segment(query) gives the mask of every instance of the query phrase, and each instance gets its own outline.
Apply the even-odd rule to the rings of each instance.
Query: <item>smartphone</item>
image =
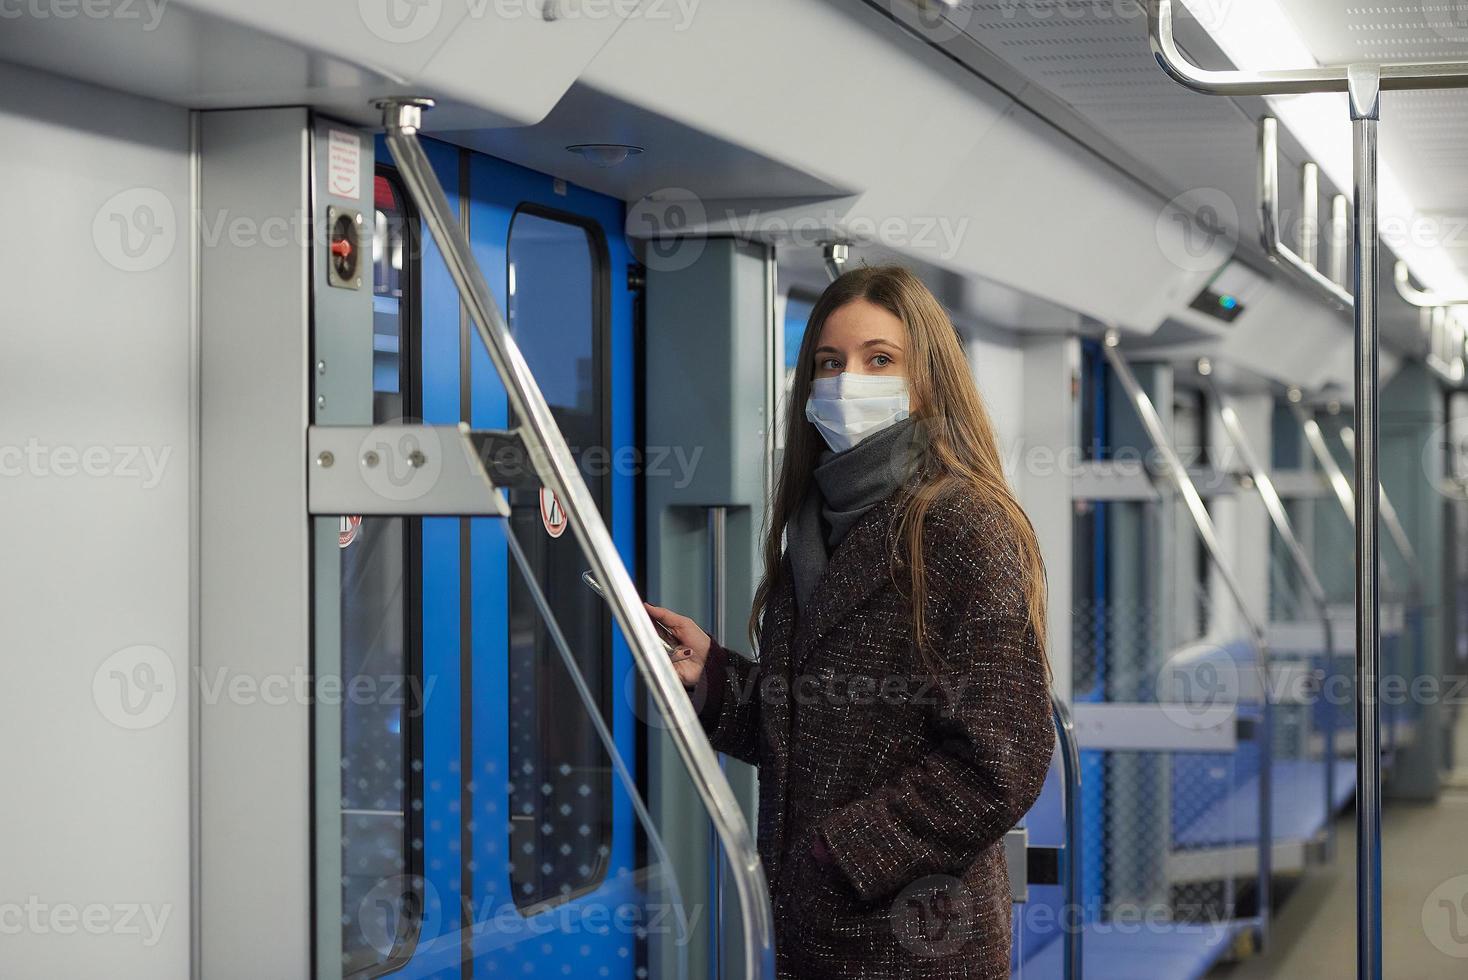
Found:
[[[670,657],[675,656],[682,647],[675,636],[662,625],[654,620],[653,624],[664,647],[665,651]],[[601,585],[589,569],[582,574],[582,581],[596,594],[605,601],[609,599]],[[692,655],[690,651],[683,656]],[[683,659],[681,656],[675,659]]]

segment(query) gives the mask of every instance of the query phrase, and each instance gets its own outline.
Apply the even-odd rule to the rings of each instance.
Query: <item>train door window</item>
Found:
[[[597,886],[606,874],[611,844],[612,765],[522,577],[513,570],[509,576],[509,649],[510,879],[517,906],[524,912],[566,900]],[[609,278],[605,243],[598,228],[572,216],[522,205],[512,220],[507,250],[508,323],[604,516],[609,518],[611,460],[607,338]],[[604,718],[610,716],[612,631],[608,611],[580,579],[586,563],[550,491],[511,491],[512,528]]]
[[[342,908],[381,916],[382,921],[343,930],[343,976],[364,977],[386,972],[410,955],[421,906],[420,828],[415,801],[421,800],[420,682],[419,520],[392,517],[343,517],[340,531],[342,696],[341,707],[341,776]],[[382,173],[375,180],[373,335],[373,422],[388,425],[417,414],[414,344],[415,235],[397,185]]]

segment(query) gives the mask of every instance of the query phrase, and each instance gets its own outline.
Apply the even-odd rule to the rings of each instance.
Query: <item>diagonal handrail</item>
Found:
[[[1161,473],[1183,499],[1197,534],[1215,570],[1222,580],[1251,636],[1261,677],[1269,677],[1269,656],[1265,629],[1246,602],[1242,587],[1224,553],[1211,517],[1203,500],[1176,451],[1151,398],[1140,384],[1120,348],[1120,335],[1116,329],[1108,329],[1101,344],[1105,358],[1126,393],[1154,448],[1161,457]],[[1259,790],[1258,797],[1259,869],[1257,885],[1258,930],[1261,943],[1267,939],[1271,906],[1272,844],[1272,763],[1273,713],[1268,683],[1261,683],[1261,725],[1257,737],[1259,745]]]
[[[389,99],[381,102],[387,141],[406,187],[439,244],[450,273],[498,373],[539,477],[560,501],[594,575],[606,588],[610,605],[624,633],[640,673],[726,850],[739,899],[744,925],[746,976],[751,980],[771,980],[775,977],[772,917],[765,874],[743,814],[675,672],[667,658],[629,574],[534,377],[513,338],[418,139],[423,110],[434,103],[425,99]]]
[[[1279,537],[1285,543],[1286,549],[1318,612],[1323,628],[1325,671],[1328,676],[1334,676],[1335,656],[1333,629],[1330,616],[1328,595],[1291,523],[1287,510],[1268,471],[1255,453],[1232,402],[1214,382],[1210,375],[1204,374],[1204,380],[1226,433],[1244,465]],[[1334,824],[1331,819],[1335,797],[1335,747],[1336,725],[1334,706],[1329,704],[1326,714],[1328,724],[1324,739],[1325,751],[1325,811],[1329,838],[1333,847]]]

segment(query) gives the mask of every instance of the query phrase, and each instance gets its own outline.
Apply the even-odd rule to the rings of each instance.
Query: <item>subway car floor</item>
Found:
[[[1436,937],[1459,955],[1454,957],[1435,947],[1424,926],[1423,909],[1442,882],[1468,873],[1468,860],[1463,851],[1464,828],[1468,826],[1468,724],[1460,717],[1455,732],[1454,756],[1459,766],[1446,781],[1437,804],[1387,803],[1382,812],[1382,845],[1385,874],[1383,886],[1383,944],[1392,980],[1457,980],[1468,974],[1468,944],[1451,934]],[[1341,978],[1355,975],[1354,811],[1346,811],[1337,822],[1337,848],[1330,863],[1317,868],[1296,886],[1273,920],[1270,948],[1266,953],[1237,963],[1221,965],[1207,975],[1212,980],[1253,980],[1302,977]],[[1462,903],[1463,893],[1452,897]]]

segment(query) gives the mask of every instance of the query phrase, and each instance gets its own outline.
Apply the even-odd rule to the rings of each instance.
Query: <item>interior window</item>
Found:
[[[520,574],[509,574],[509,760],[511,776],[510,877],[517,906],[523,911],[565,900],[594,886],[604,878],[611,849],[611,764]],[[512,221],[508,246],[508,323],[604,516],[609,518],[609,430],[605,313],[608,284],[604,246],[599,235],[576,219],[522,206]],[[512,490],[512,527],[586,682],[607,718],[611,713],[611,622],[604,604],[580,581],[587,564],[550,491]]]

